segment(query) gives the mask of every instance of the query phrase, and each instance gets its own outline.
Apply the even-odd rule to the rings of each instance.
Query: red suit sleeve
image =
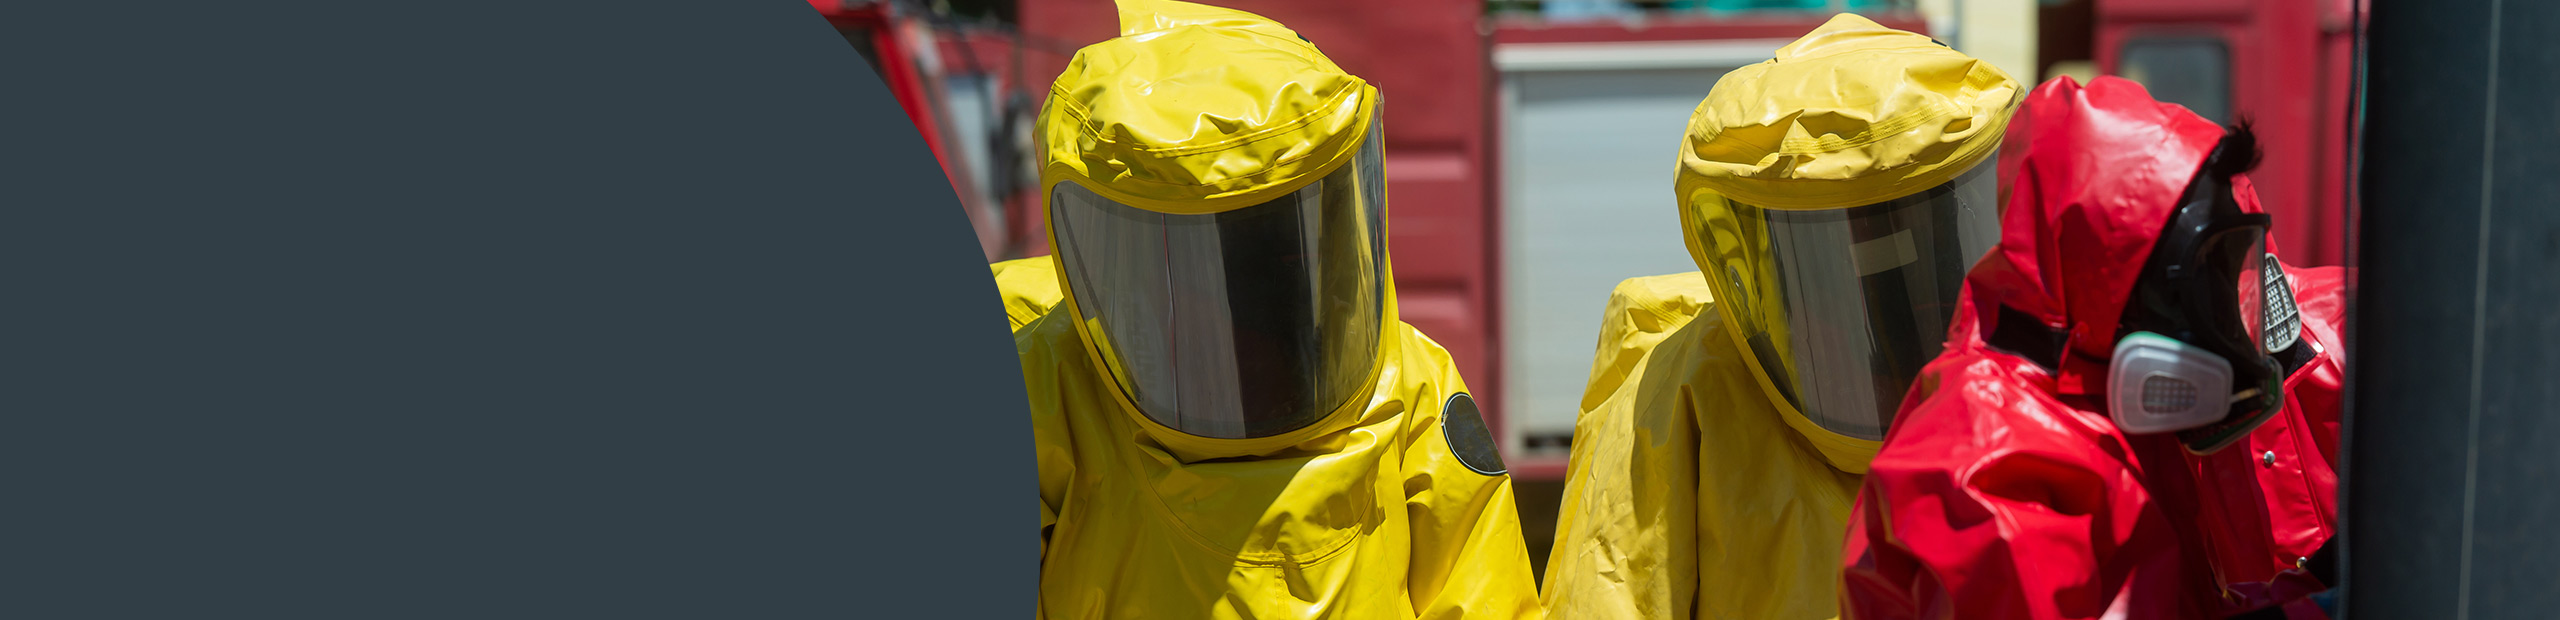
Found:
[[[2143,483],[2132,448],[2104,422],[2054,401],[2039,372],[2012,358],[1976,354],[1941,358],[1909,400],[1863,484],[1847,537],[1841,590],[1843,617],[1861,619],[1918,619],[2195,618],[2208,613],[2183,595],[2197,576],[2181,574],[2178,533]]]
[[[2347,352],[2343,336],[2344,314],[2347,304],[2344,285],[2348,274],[2340,266],[2304,268],[2285,265],[2301,316],[2304,340],[2317,342],[2326,363],[2287,388],[2294,410],[2302,411],[2324,463],[2337,464],[2337,448]]]

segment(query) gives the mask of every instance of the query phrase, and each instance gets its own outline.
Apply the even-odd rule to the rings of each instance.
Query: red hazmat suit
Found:
[[[2340,269],[2287,270],[2301,313],[2301,340],[2286,352],[2285,407],[2242,441],[2208,456],[2188,453],[2174,434],[2130,435],[2118,430],[2105,408],[2106,371],[2123,311],[2140,270],[2189,182],[2224,134],[2223,128],[2119,78],[2098,78],[2085,87],[2061,77],[2033,91],[2013,121],[2011,133],[2027,132],[2024,152],[2002,166],[2011,183],[2000,244],[1971,271],[1946,351],[1922,371],[1864,480],[1843,553],[1842,611],[1847,618],[2205,618],[2263,609],[2297,617],[2321,616],[2307,596],[2326,587],[2295,566],[2327,541],[2334,529],[2336,435],[2344,366]],[[2236,200],[2247,213],[2262,209],[2244,176],[2233,183]]]

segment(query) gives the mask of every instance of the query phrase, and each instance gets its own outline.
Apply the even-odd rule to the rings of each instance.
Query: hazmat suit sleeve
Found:
[[[1690,273],[1626,280],[1613,290],[1604,313],[1595,358],[1575,426],[1568,475],[1542,594],[1551,615],[1560,618],[1690,618],[1696,589],[1696,511],[1697,434],[1692,417],[1640,422],[1637,394],[1650,352],[1666,337],[1712,307],[1702,274]]]
[[[1452,620],[1482,618],[1533,619],[1541,616],[1510,477],[1507,473],[1485,474],[1467,466],[1453,452],[1439,406],[1414,410],[1404,457],[1404,504],[1412,529],[1407,591],[1418,620]],[[1451,395],[1465,392],[1463,381],[1444,351],[1435,344],[1426,347],[1437,363],[1409,365],[1405,368],[1436,373],[1440,393]]]
[[[2338,463],[2339,426],[2343,408],[2344,371],[2347,353],[2342,331],[2346,300],[2344,292],[2345,269],[2340,267],[2301,268],[2285,264],[2302,318],[2303,340],[2319,343],[2322,355],[2331,361],[2286,387],[2294,409],[2301,412],[2324,463]]]
[[[1947,374],[2022,372],[2014,358],[1970,356],[1930,368],[1901,411],[1893,435],[1871,465],[1845,541],[1841,597],[1844,617],[1858,619],[2160,619],[2214,617],[2239,610],[2270,609],[2288,618],[2325,618],[2305,596],[2324,587],[2303,571],[2286,571],[2270,581],[2217,588],[2214,576],[2181,564],[2178,525],[2138,478],[2137,462],[2178,462],[2174,442],[2127,442],[2096,420],[1994,382],[1964,382],[1968,389],[1930,389],[1936,385],[1963,381]],[[2226,593],[2218,607],[2198,610],[2183,592],[2201,587]],[[2159,451],[2137,460],[2135,451]]]
[[[1071,437],[1055,391],[1032,389],[1028,393],[1035,448],[1035,460],[1040,510],[1039,542],[1041,551],[1040,562],[1046,564],[1050,539],[1077,471],[1072,452]],[[1050,366],[1038,355],[1024,354],[1040,347],[1038,329],[1017,329],[1015,333],[1017,352],[1028,378]],[[1045,614],[1035,609],[1035,618],[1046,618]]]
[[[2288,591],[2315,592],[2325,588],[2316,577],[2283,575],[2305,565],[2336,534],[2338,433],[2344,393],[2345,348],[2340,330],[2344,312],[2343,269],[2336,267],[2304,268],[2282,265],[2299,311],[2298,341],[2278,356],[2290,370],[2284,384],[2285,407],[2250,434],[2245,443],[2200,459],[2204,507],[2219,526],[2210,533],[2244,539],[2240,543],[2216,545],[2216,568],[2235,591],[2254,585],[2279,596]],[[2307,586],[2279,583],[2294,577],[2311,583]]]
[[[1044,437],[1037,441],[1036,459],[1040,492],[1040,534],[1044,551],[1051,530],[1058,520],[1058,507],[1062,504],[1066,488],[1074,473],[1074,465],[1063,438],[1053,442]]]
[[[1057,281],[1054,259],[1046,255],[998,262],[990,265],[1012,329],[1017,333],[1056,306],[1064,296]],[[1048,436],[1062,433],[1064,424],[1049,419],[1047,424],[1035,423],[1035,427],[1041,494],[1041,534],[1044,546],[1050,529],[1057,520],[1057,507],[1074,469],[1065,438]]]
[[[1053,257],[1045,255],[992,263],[990,267],[1007,314],[1011,329],[1017,331],[1053,308],[1061,301],[1063,294],[1059,285]]]
[[[2030,372],[2015,358],[1970,356],[1933,362],[1903,406],[1884,448],[1872,462],[1850,522],[1840,592],[1844,616],[1859,619],[2204,618],[2207,610],[2185,609],[2181,589],[2206,576],[2181,574],[2174,526],[2137,477],[2130,446],[2093,419],[1995,381],[1964,382],[1966,389],[1932,389],[1939,385],[1963,382],[1967,373]],[[2003,416],[1979,415],[1996,409],[2014,413]]]
[[[2136,441],[2114,432],[2111,422],[2052,400],[2047,373],[2013,356],[1977,350],[1943,357],[1928,367],[1899,412],[1893,433],[1872,463],[1849,524],[1840,592],[1843,616],[1856,619],[1951,618],[2196,618],[2264,608],[2290,618],[2324,618],[2306,596],[2326,587],[2303,571],[2285,570],[2267,581],[2217,584],[2221,577],[2182,561],[2180,527],[2196,527],[2199,506],[2170,507],[2144,484],[2140,463],[2186,463],[2175,441]],[[2335,384],[2309,381],[2326,375],[2306,373],[2287,385],[2298,399],[2284,416],[2315,398],[2334,398]],[[2306,294],[2304,340],[2326,339],[2324,314]],[[2180,484],[2191,472],[2147,472],[2153,484]],[[2188,592],[2222,592],[2221,600],[2198,602]],[[2322,269],[2312,278],[2296,278],[2296,287],[2312,288]],[[1958,343],[1972,338],[1959,330]]]

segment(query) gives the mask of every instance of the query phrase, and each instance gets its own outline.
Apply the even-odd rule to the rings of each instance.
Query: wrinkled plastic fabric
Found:
[[[1693,272],[1628,280],[1613,291],[1574,436],[1565,491],[1543,591],[1552,618],[1830,619],[1835,612],[1840,541],[1861,476],[1839,470],[1783,420],[1734,346],[1701,273]]]
[[[2317,617],[2304,597],[2325,587],[2292,566],[2335,533],[2335,430],[2345,352],[2339,337],[2342,274],[2336,269],[2286,270],[2301,302],[2302,340],[2317,356],[2286,377],[2286,406],[2237,446],[2204,457],[2188,453],[2173,435],[2128,435],[2115,428],[2103,405],[2103,380],[2074,385],[2074,377],[2102,377],[2107,358],[2089,338],[2112,334],[2134,276],[2187,182],[2221,134],[2221,128],[2176,106],[2154,102],[2137,84],[2103,77],[2084,88],[2064,77],[2037,89],[2018,114],[2032,130],[2004,220],[2003,244],[1972,271],[1946,353],[1926,367],[1862,485],[1843,554],[1840,597],[1845,618],[2208,618],[2268,607]],[[1985,342],[2003,316],[2067,333],[2059,372]],[[2237,185],[2244,211],[2260,209],[2245,182]]]
[[[1042,193],[1060,182],[1076,181],[1109,199],[1139,208],[1179,214],[1213,213],[1257,204],[1316,180],[1355,157],[1379,101],[1375,87],[1343,71],[1313,45],[1280,24],[1249,13],[1169,0],[1118,0],[1123,36],[1080,49],[1053,85],[1037,122],[1044,149]]]
[[[1278,23],[1246,12],[1166,0],[1119,0],[1122,36],[1080,49],[1054,85],[1039,122],[1044,151],[1044,198],[1067,182],[1125,207],[1176,215],[1212,214],[1263,204],[1314,183],[1359,159],[1377,111],[1375,89],[1340,69],[1308,43]],[[1153,439],[1187,453],[1261,454],[1294,445],[1323,432],[1322,421],[1285,433],[1243,440],[1194,436],[1138,414]],[[1110,291],[1080,291],[1073,273],[1061,271],[1062,313],[1073,318],[1094,364],[1116,378],[1128,376],[1128,370],[1113,365],[1078,298],[1112,296]],[[1383,304],[1377,333],[1383,337],[1393,324],[1392,267],[1385,267]],[[1362,404],[1352,397],[1322,416],[1325,421],[1346,418]],[[1051,247],[1062,248],[1057,218],[1048,218]],[[1138,409],[1125,390],[1115,390],[1115,398],[1131,411]],[[1369,368],[1373,381],[1383,362]]]
[[[1842,13],[1802,38],[1776,50],[1772,59],[1726,73],[1693,113],[1679,157],[1678,193],[1685,204],[1701,191],[1768,209],[1795,210],[1840,208],[1890,200],[1944,184],[1984,160],[2000,145],[2009,109],[2021,93],[2018,83],[2000,68],[1948,48],[1923,35],[1887,28],[1858,15]]]
[[[1466,388],[1446,351],[1398,319],[1391,258],[1381,255],[1379,327],[1366,382],[1339,407],[1297,431],[1249,439],[1216,439],[1185,434],[1141,415],[1104,365],[1076,302],[1078,281],[1064,277],[1060,304],[1014,333],[1031,408],[1039,468],[1042,553],[1038,616],[1045,619],[1535,618],[1541,616],[1508,474],[1480,474],[1454,453],[1440,417],[1444,405]],[[1122,0],[1123,36],[1080,50],[1043,108],[1044,193],[1070,181],[1124,206],[1173,214],[1218,213],[1263,203],[1314,182],[1354,159],[1376,110],[1376,92],[1278,24],[1251,14],[1186,3]]]
[[[2286,264],[2287,282],[2295,290],[2302,315],[2302,341],[2294,346],[2310,346],[2320,353],[2315,360],[2290,374],[2285,381],[2286,407],[2239,443],[2209,456],[2194,457],[2205,493],[2200,500],[2213,527],[2206,531],[2222,540],[2213,543],[2215,565],[2229,585],[2278,580],[2319,549],[2335,533],[2339,421],[2343,406],[2344,372],[2345,271],[2340,267],[2296,268]],[[2277,455],[2271,464],[2265,456]]]
[[[1015,335],[1031,404],[1039,470],[1042,551],[1038,618],[1055,619],[1382,619],[1535,618],[1541,615],[1509,476],[1478,474],[1453,454],[1438,419],[1445,401],[1466,388],[1444,349],[1399,321],[1383,344],[1383,371],[1362,406],[1294,445],[1245,458],[1229,453],[1191,454],[1158,441],[1113,395],[1111,381],[1094,367],[1064,315],[1052,312]]]
[[[1057,277],[1055,258],[1045,255],[999,262],[990,264],[991,274],[995,279],[1011,329],[1016,331],[1054,308],[1064,296]]]
[[[1757,356],[1785,357],[1786,307],[1765,293],[1781,286],[1771,235],[1744,226],[1759,220],[1745,212],[1844,209],[1894,200],[1943,186],[1985,163],[1997,150],[2020,87],[2001,69],[1953,50],[1919,34],[1890,29],[1853,14],[1840,14],[1805,36],[1775,51],[1772,59],[1725,74],[1692,113],[1679,154],[1673,186],[1688,249],[1713,289],[1734,347],[1745,352],[1772,349],[1749,359],[1765,398],[1776,405],[1784,419],[1843,472],[1860,473],[1878,441],[1829,430],[1803,413]],[[1806,377],[1808,383],[1861,380],[1849,377]]]
[[[1832,211],[1885,203],[1944,187],[1980,203],[1983,186],[1953,183],[1994,152],[2018,87],[2000,70],[1916,35],[1844,14],[1774,53],[1774,59],[1727,73],[1698,106],[1685,133],[1673,189],[1688,248],[1702,271],[1628,280],[1613,292],[1576,427],[1565,492],[1544,591],[1551,614],[1561,618],[1831,618],[1835,611],[1840,541],[1857,486],[1879,442],[1829,429],[1793,406],[1752,345],[1797,346],[1783,328],[1790,319],[1775,303],[1756,305],[1744,293],[1766,290],[1789,275],[1775,256],[1824,252],[1820,247],[1779,248],[1774,213],[1820,220]],[[1808,373],[1799,384],[1876,380],[1864,370],[1851,377]]]

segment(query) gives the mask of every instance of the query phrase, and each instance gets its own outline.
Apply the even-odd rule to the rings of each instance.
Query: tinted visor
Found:
[[[2278,308],[2271,308],[2265,296],[2265,227],[2256,221],[2238,226],[2210,232],[2198,246],[2196,256],[2187,263],[2200,269],[2201,278],[2193,284],[2194,295],[2189,315],[2203,318],[2200,337],[2219,341],[2214,348],[2233,353],[2269,354],[2265,332],[2268,314]]]
[[[1145,416],[1181,432],[1209,438],[1253,438],[1284,434],[1316,422],[1361,392],[1371,375],[1383,312],[1383,180],[1375,122],[1357,158],[1306,187],[1262,204],[1213,214],[1175,215],[1133,207],[1103,197],[1072,181],[1055,185],[1048,206],[1064,274],[1086,329],[1118,385]]]
[[[1724,303],[1733,303],[1747,342],[1767,377],[1807,418],[1839,434],[1870,440],[1880,440],[1919,369],[1940,353],[1967,270],[1998,240],[1996,166],[1978,165],[1950,182],[1910,196],[1858,207],[1822,210],[1777,210],[1732,203],[1733,228],[1711,236],[1719,254],[1740,259],[1727,263]]]

